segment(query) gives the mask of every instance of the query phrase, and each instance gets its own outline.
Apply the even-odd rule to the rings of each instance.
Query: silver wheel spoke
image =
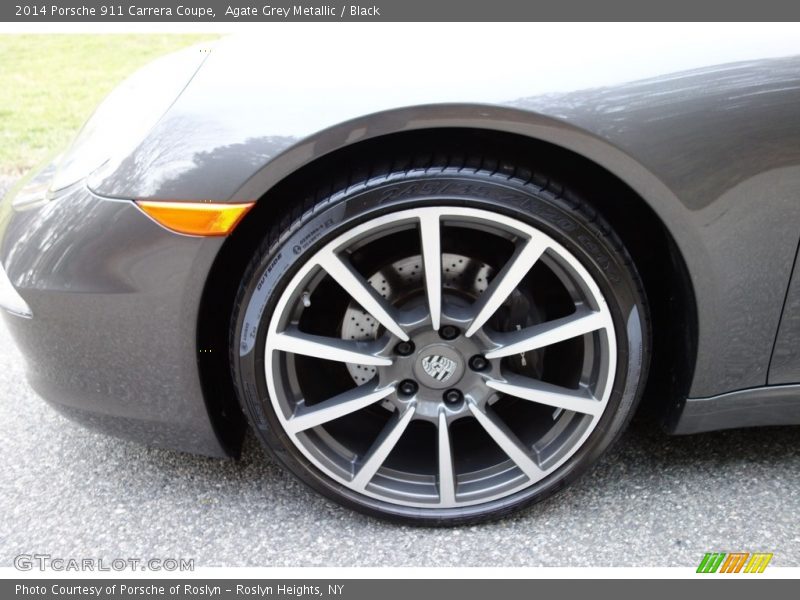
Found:
[[[409,424],[415,413],[415,406],[411,403],[399,417],[394,419],[387,424],[368,452],[360,467],[351,482],[352,486],[362,490],[366,487],[394,448]]]
[[[395,390],[394,386],[375,389],[374,385],[366,384],[347,391],[310,407],[302,406],[287,420],[286,427],[292,433],[297,433],[329,422],[357,411],[373,404],[385,398]]]
[[[454,506],[456,503],[455,492],[455,475],[453,467],[452,448],[450,440],[448,425],[445,410],[440,410],[438,417],[438,459],[439,481],[439,504],[446,506]]]
[[[373,343],[352,341],[303,333],[296,328],[292,328],[284,332],[275,334],[271,337],[270,344],[271,349],[334,361],[375,366],[389,366],[393,363],[391,359],[375,355],[370,350],[376,348]]]
[[[336,254],[332,252],[326,252],[317,259],[317,264],[327,272],[358,304],[390,332],[405,342],[410,338],[397,322],[392,314],[393,310],[385,301],[354,268],[343,260]]]
[[[533,350],[557,343],[593,332],[607,327],[608,317],[605,312],[593,311],[585,309],[563,318],[553,320],[513,332],[493,334],[492,339],[501,346],[486,353],[488,359],[500,358]]]
[[[468,337],[476,333],[497,310],[519,284],[547,248],[546,241],[534,236],[522,245],[518,247],[507,263],[494,278],[488,288],[480,295],[473,308],[475,315],[466,332]]]
[[[516,436],[500,418],[488,410],[484,412],[475,403],[469,403],[469,409],[475,418],[488,434],[531,481],[536,481],[544,477],[544,472],[532,457],[529,449],[524,446]]]
[[[525,377],[514,375],[508,375],[505,381],[488,380],[485,385],[500,392],[522,399],[570,411],[596,416],[602,412],[604,404],[594,398],[587,392],[583,390],[572,390]]]
[[[433,329],[438,330],[440,325],[441,315],[441,275],[442,265],[440,223],[440,218],[438,212],[425,211],[420,218],[420,228],[421,242],[425,279],[426,292]]]

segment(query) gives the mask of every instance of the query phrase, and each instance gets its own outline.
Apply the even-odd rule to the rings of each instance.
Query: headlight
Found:
[[[47,202],[49,198],[48,192],[58,164],[60,156],[46,162],[44,167],[38,167],[32,170],[24,177],[8,192],[7,196],[11,198],[11,205],[16,211],[32,210],[41,206]]]
[[[98,107],[80,131],[61,161],[50,185],[50,192],[57,192],[85,178],[115,155],[123,155],[129,153],[164,114],[189,82],[209,53],[201,51],[201,46],[194,46],[156,60],[138,71],[113,90]],[[203,44],[202,49],[208,48],[208,44]]]

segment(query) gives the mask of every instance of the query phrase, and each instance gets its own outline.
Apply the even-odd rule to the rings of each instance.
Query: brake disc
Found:
[[[392,305],[404,303],[403,299],[423,295],[424,287],[424,274],[422,257],[418,255],[399,260],[386,266],[372,274],[367,280],[372,287]],[[490,265],[460,254],[444,253],[442,257],[442,286],[445,294],[450,291],[461,296],[476,298],[485,290],[495,271]],[[341,339],[365,341],[378,339],[380,324],[356,303],[351,301],[344,314],[341,330]],[[377,373],[376,367],[348,363],[346,366],[355,383],[361,385],[371,380]]]

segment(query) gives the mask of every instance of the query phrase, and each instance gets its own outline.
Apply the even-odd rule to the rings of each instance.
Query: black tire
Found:
[[[401,171],[384,170],[313,202],[292,207],[292,213],[270,231],[245,272],[231,319],[231,356],[234,380],[241,405],[260,441],[285,468],[315,491],[344,506],[384,519],[419,525],[451,525],[472,523],[502,517],[553,495],[581,476],[620,435],[633,413],[645,383],[651,345],[649,317],[641,280],[620,239],[591,207],[591,198],[581,198],[563,186],[519,169],[490,170],[467,167],[463,164],[488,164],[482,159],[457,165],[443,164]],[[483,503],[445,508],[408,506],[361,494],[334,480],[311,462],[286,433],[268,394],[265,370],[265,347],[268,325],[280,297],[295,274],[313,254],[331,240],[367,220],[398,211],[432,206],[452,206],[477,208],[515,219],[539,230],[566,248],[592,277],[608,303],[616,344],[616,369],[605,409],[589,435],[566,461],[541,480],[511,494]]]

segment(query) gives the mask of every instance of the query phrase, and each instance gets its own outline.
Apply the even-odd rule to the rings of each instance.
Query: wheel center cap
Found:
[[[428,387],[436,389],[444,389],[452,386],[460,380],[465,368],[465,361],[457,350],[447,345],[435,344],[422,349],[414,366],[414,373],[419,382]]]

